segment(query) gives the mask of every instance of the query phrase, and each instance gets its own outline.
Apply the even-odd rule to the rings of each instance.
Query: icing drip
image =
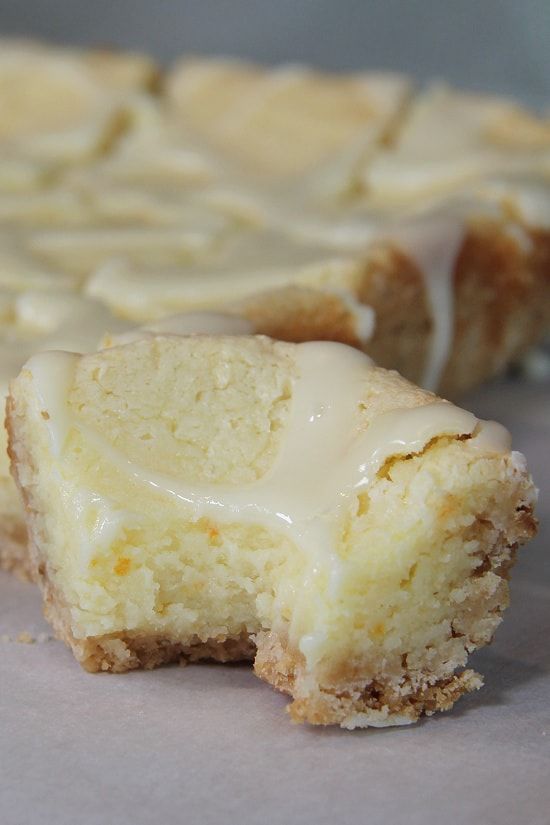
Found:
[[[357,299],[352,291],[344,288],[333,287],[333,288],[326,287],[318,291],[337,296],[353,318],[355,329],[355,333],[361,344],[365,345],[372,337],[374,333],[376,325],[376,316],[372,307],[362,303]]]
[[[74,293],[58,291],[36,291],[18,295],[10,305],[14,320],[10,326],[6,325],[0,344],[0,388],[7,387],[8,382],[17,374],[27,359],[35,352],[58,349],[85,352],[95,350],[100,338],[109,328],[114,334],[130,328],[129,323],[116,318],[100,303]]]
[[[430,216],[428,220],[419,220],[398,226],[390,232],[388,237],[413,261],[423,277],[432,320],[432,331],[429,351],[421,383],[424,388],[435,391],[439,385],[452,348],[454,329],[454,287],[453,278],[456,261],[465,233],[463,219],[457,214],[439,215]]]
[[[360,423],[360,406],[373,364],[365,355],[344,345],[328,342],[296,345],[299,376],[294,383],[290,418],[278,456],[272,468],[257,482],[237,487],[220,484],[185,484],[174,478],[138,467],[97,435],[86,429],[86,435],[98,444],[105,455],[137,480],[189,505],[196,519],[209,515],[228,520],[241,519],[267,523],[273,527],[288,529],[296,543],[313,551],[332,546],[329,535],[322,537],[324,516],[369,485],[386,460],[393,456],[419,453],[434,437],[484,433],[483,447],[500,453],[509,449],[501,430],[480,422],[472,414],[444,401],[435,401],[422,406],[392,410],[379,415],[362,431]],[[40,410],[48,413],[46,424],[51,434],[53,451],[59,458],[69,429],[84,429],[68,408],[68,396],[78,356],[70,353],[52,352],[39,354],[28,361],[25,369],[32,373]]]

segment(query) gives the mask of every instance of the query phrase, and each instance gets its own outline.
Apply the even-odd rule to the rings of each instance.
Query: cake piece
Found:
[[[343,75],[322,73],[302,65],[285,65],[272,69],[238,60],[195,59],[182,61],[171,70],[165,83],[165,96],[170,124],[190,143],[204,143],[241,169],[241,174],[260,179],[292,179],[335,164],[350,175],[355,162],[371,154],[391,133],[410,94],[410,83],[403,75],[372,72]]]
[[[53,164],[63,164],[88,159],[105,150],[117,134],[124,129],[132,94],[151,87],[157,73],[153,63],[146,56],[103,51],[82,51],[50,47],[33,42],[0,40],[0,108],[3,116],[0,125],[0,144],[3,156],[0,166],[0,189],[22,189],[44,183],[53,170]],[[28,176],[13,179],[12,163],[20,161],[28,171]]]
[[[363,174],[364,183],[373,202],[397,206],[415,202],[420,198],[447,196],[481,180],[515,177],[516,181],[548,177],[550,173],[550,118],[536,115],[509,99],[465,92],[443,86],[435,86],[416,96],[401,123],[401,128],[392,143],[366,164]]]
[[[87,671],[123,671],[183,659],[254,659],[256,674],[292,697],[292,719],[349,728],[402,724],[451,706],[460,695],[481,686],[481,677],[465,667],[468,654],[491,640],[508,600],[507,578],[517,547],[534,533],[534,489],[521,454],[510,452],[508,433],[494,422],[485,422],[382,369],[357,350],[334,342],[290,344],[258,336],[185,336],[154,332],[86,356],[57,351],[32,356],[11,386],[7,418],[12,469],[27,504],[33,565],[43,590],[46,616]]]

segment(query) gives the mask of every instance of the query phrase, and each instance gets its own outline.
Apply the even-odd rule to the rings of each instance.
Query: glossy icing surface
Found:
[[[258,482],[237,487],[217,484],[186,484],[182,479],[147,471],[131,462],[97,433],[86,430],[86,437],[111,462],[133,479],[179,501],[190,513],[192,521],[207,516],[226,521],[245,520],[288,532],[295,543],[310,553],[331,555],[340,512],[347,502],[369,485],[386,460],[394,456],[420,453],[432,439],[442,436],[471,436],[473,444],[479,438],[484,449],[500,453],[507,452],[510,446],[506,430],[493,423],[479,422],[473,415],[447,402],[437,400],[420,406],[391,410],[378,416],[365,428],[361,428],[360,405],[373,365],[366,356],[344,345],[323,342],[296,345],[298,375],[293,388],[290,417],[275,464]],[[40,354],[30,359],[25,367],[32,375],[40,412],[45,414],[54,456],[63,461],[63,447],[70,428],[83,428],[70,410],[67,400],[79,356],[69,353],[53,352]]]

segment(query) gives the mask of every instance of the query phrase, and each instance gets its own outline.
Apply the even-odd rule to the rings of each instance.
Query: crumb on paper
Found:
[[[18,635],[13,637],[6,633],[0,634],[0,643],[13,643],[26,644],[30,645],[36,643],[45,643],[53,640],[55,637],[47,633],[42,632],[34,636],[28,631],[21,631]]]

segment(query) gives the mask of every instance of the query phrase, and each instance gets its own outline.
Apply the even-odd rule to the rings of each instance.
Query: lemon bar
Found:
[[[450,707],[461,694],[481,686],[481,677],[465,667],[469,652],[490,642],[508,602],[508,575],[517,547],[534,533],[535,491],[522,454],[510,451],[509,435],[498,423],[486,422],[380,368],[358,350],[333,342],[285,343],[261,336],[179,335],[152,331],[86,356],[60,351],[33,355],[11,386],[7,420],[12,470],[26,502],[33,564],[43,592],[46,616],[86,670],[119,672],[184,659],[253,660],[257,675],[291,697],[290,712],[293,720],[349,728],[403,724]]]

